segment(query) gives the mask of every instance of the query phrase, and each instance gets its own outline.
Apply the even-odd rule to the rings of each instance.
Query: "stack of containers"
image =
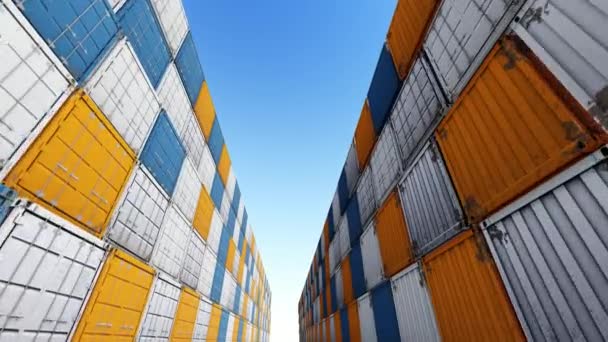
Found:
[[[183,7],[180,0],[94,0],[45,2],[40,0],[0,1],[0,180],[0,299],[3,315],[0,331],[0,340],[77,340],[158,339],[267,341],[270,324],[270,289],[241,194],[221,132]]]
[[[504,340],[606,340],[608,336],[608,236],[604,228],[608,226],[608,39],[608,6],[589,0],[464,0],[399,0],[351,144],[298,307],[301,341],[386,341],[489,340],[498,337]]]

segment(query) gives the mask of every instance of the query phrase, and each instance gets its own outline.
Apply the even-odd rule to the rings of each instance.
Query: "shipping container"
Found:
[[[340,199],[337,188],[336,191],[332,200],[331,207],[331,212],[333,216],[334,231],[337,234],[342,215],[340,200]]]
[[[184,146],[187,154],[200,177],[204,174],[203,168],[210,167],[206,165],[204,167],[201,163],[203,162],[203,154],[206,147],[202,133],[194,115],[190,112],[187,123],[182,136]],[[209,165],[214,167],[214,164]]]
[[[0,225],[2,223],[11,211],[15,201],[17,197],[17,193],[13,189],[9,188],[2,184],[0,184]]]
[[[503,341],[523,341],[525,338],[512,306],[508,299],[506,291],[482,237],[476,235],[469,230],[462,233],[423,258],[423,268],[441,337],[446,340],[465,340],[486,341],[500,336]]]
[[[0,112],[0,170],[8,167],[9,159],[44,126],[44,119],[48,119],[65,99],[69,92],[68,88],[73,78],[63,66],[60,61],[22,15],[12,2],[0,3],[0,34],[2,41],[0,48],[0,57],[2,61],[0,68],[0,95],[2,99],[2,108]]]
[[[367,101],[368,101],[374,128],[377,135],[380,135],[386,122],[401,83],[391,56],[386,45],[383,45],[370,85],[367,95]]]
[[[137,339],[142,340],[169,339],[180,295],[180,285],[177,281],[160,272],[155,280],[142,320],[140,331]]]
[[[199,165],[198,172],[201,180],[207,192],[210,194],[212,193],[213,184],[216,172],[216,165],[214,161],[208,146],[204,144],[202,155],[202,159]]]
[[[485,221],[484,236],[489,244],[502,278],[529,340],[606,340],[608,336],[608,298],[605,290],[608,286],[606,263],[608,237],[604,228],[608,226],[608,170],[607,165],[608,149],[604,148],[577,163],[517,200]]]
[[[350,242],[348,224],[348,220],[345,214],[342,219],[338,233],[336,238],[338,241],[339,246],[338,261],[339,263],[344,258],[350,249]]]
[[[357,243],[358,243],[359,238],[363,231],[360,215],[359,205],[357,200],[352,200],[349,204],[345,213],[343,220],[347,222],[348,232],[350,242],[349,243],[349,247]]]
[[[391,279],[392,289],[401,339],[405,341],[441,341],[438,329],[433,308],[430,299],[423,274],[419,264],[414,264],[396,275]]]
[[[212,304],[203,297],[201,297],[199,303],[197,316],[194,330],[192,338],[193,341],[198,341],[202,342],[207,340],[208,330],[209,325],[211,317],[212,308]]]
[[[170,341],[191,341],[193,336],[194,329],[198,312],[198,308],[200,297],[196,292],[189,288],[184,287],[181,292],[179,301],[175,317],[175,321],[172,327]]]
[[[209,90],[208,83],[204,80],[202,85],[195,104],[194,105],[194,111],[200,126],[205,137],[208,141],[210,138],[213,125],[216,118],[216,114],[212,99]]]
[[[199,93],[205,79],[198,55],[198,53],[191,33],[190,32],[186,35],[175,59],[175,64],[182,80],[192,107],[195,105]]]
[[[459,232],[464,225],[464,216],[450,178],[445,167],[442,157],[437,148],[435,141],[431,139],[415,159],[411,168],[406,172],[403,180],[399,187],[407,225],[415,255],[420,256],[448,240]]]
[[[587,113],[556,88],[558,84],[551,82],[545,68],[514,39],[503,39],[492,51],[458,101],[452,108],[438,128],[436,137],[464,209],[470,222],[475,224],[560,169],[594,150],[606,139],[605,134],[596,134],[592,127]]]
[[[354,300],[353,289],[353,279],[350,258],[348,255],[342,262],[341,267],[342,280],[343,286],[343,290],[344,304],[348,304]]]
[[[364,286],[365,290],[371,289],[384,280],[383,262],[382,261],[378,239],[373,221],[366,229],[360,240],[360,248],[364,274]]]
[[[395,139],[393,130],[389,124],[382,132],[379,138],[371,157],[370,165],[372,170],[372,174],[374,190],[377,202],[381,203],[398,180],[402,172],[402,165]]]
[[[375,228],[376,236],[378,240],[383,269],[386,276],[390,277],[403,269],[413,261],[412,249],[400,199],[397,192],[392,192],[383,205],[378,211],[376,215]]]
[[[201,268],[197,289],[204,297],[211,298],[212,281],[213,283],[214,273],[216,268],[217,258],[210,248],[207,248],[203,256],[203,260]]]
[[[608,29],[608,8],[604,3],[588,0],[565,1],[561,0],[540,1],[536,0],[527,3],[519,14],[519,19],[512,27],[515,32],[531,49],[582,105],[600,121],[604,127],[608,128],[608,70],[604,63],[608,58],[608,41],[605,33]]]
[[[175,57],[180,46],[188,31],[188,23],[183,6],[182,1],[180,0],[152,0],[152,3],[168,44],[171,50],[173,57]]]
[[[367,293],[361,297],[357,301],[357,309],[359,317],[360,326],[361,340],[365,342],[374,342],[378,341],[377,337],[376,332],[374,313],[372,305],[372,298],[370,293]]]
[[[160,105],[155,93],[140,64],[130,43],[124,37],[112,48],[105,59],[94,71],[85,85],[85,90],[129,145],[136,153],[140,152],[155,120],[160,110]]]
[[[166,69],[160,82],[157,93],[161,104],[167,113],[182,142],[186,140],[187,125],[191,123],[189,119],[192,114],[192,110],[187,95],[186,91],[179,77],[175,64],[170,63]]]
[[[192,232],[190,235],[190,241],[188,245],[184,263],[180,273],[180,277],[179,278],[181,282],[193,288],[197,288],[199,281],[199,275],[201,274],[204,256],[206,247],[202,239],[196,233]]]
[[[364,103],[356,128],[354,136],[354,143],[357,153],[357,157],[360,170],[363,170],[367,164],[373,148],[376,142],[377,137],[367,99]]]
[[[460,94],[493,47],[496,42],[507,28],[525,1],[513,0],[443,0],[431,25],[425,41],[424,47],[440,81],[446,92],[450,101],[455,102]]]
[[[356,199],[358,203],[361,224],[365,225],[372,216],[372,215],[376,209],[376,199],[374,191],[373,186],[372,172],[371,167],[367,167],[361,176],[357,187],[356,194]]]
[[[172,200],[185,216],[189,222],[192,222],[195,214],[202,186],[197,173],[189,159],[190,158],[185,157],[173,196]]]
[[[157,89],[160,81],[171,60],[171,55],[151,3],[147,0],[128,0],[116,13],[121,30],[125,35],[132,45],[152,85]]]
[[[140,322],[154,279],[154,270],[150,267],[119,250],[113,250],[104,265],[93,289],[86,307],[72,336],[73,340],[96,340],[106,338],[116,340],[133,340],[138,330]]]
[[[124,197],[117,209],[106,236],[115,243],[146,261],[150,259],[153,248],[159,235],[163,220],[169,204],[169,199],[145,168],[138,166],[133,174],[129,184],[124,192]]]
[[[34,204],[21,202],[10,214],[0,227],[0,300],[2,304],[2,328],[0,332],[0,340],[46,339],[51,340],[66,340],[77,319],[98,271],[102,264],[105,252],[103,243],[69,222]],[[36,315],[29,314],[35,311]]]
[[[176,207],[172,203],[169,207],[165,215],[159,237],[154,249],[151,259],[151,264],[175,278],[179,278],[180,272],[184,264],[191,233],[191,229],[186,219]]]
[[[354,190],[355,191],[360,174],[359,165],[356,148],[354,142],[350,146],[347,157],[344,167],[344,171],[346,178],[349,198],[352,194]]]
[[[218,253],[220,245],[220,241],[223,228],[223,223],[221,219],[217,210],[213,210],[209,234],[207,241],[207,245],[215,252],[213,253]]]
[[[103,235],[120,194],[134,165],[135,155],[126,143],[114,129],[90,98],[80,90],[71,95],[13,168],[4,181],[6,185],[15,189],[19,194],[37,202],[99,237]]]

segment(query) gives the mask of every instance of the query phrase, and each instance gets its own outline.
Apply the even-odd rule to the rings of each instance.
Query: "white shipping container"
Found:
[[[441,341],[431,301],[423,278],[418,264],[414,264],[396,275],[391,279],[392,291],[395,304],[400,336],[402,341]]]
[[[362,234],[360,241],[362,259],[366,288],[369,290],[373,288],[378,284],[384,280],[383,266],[377,237],[374,224],[372,221]]]
[[[201,180],[207,192],[211,194],[214,179],[216,170],[216,165],[214,161],[211,153],[207,145],[203,146],[202,158],[198,168],[198,172]]]
[[[242,226],[245,210],[245,209],[243,197],[241,194],[241,198],[239,202],[239,206],[237,212],[237,221],[240,229]]]
[[[484,234],[495,259],[511,300],[529,340],[578,340],[599,341],[608,339],[608,233],[608,163],[608,147],[604,147],[541,185],[484,221]]]
[[[217,254],[219,249],[219,244],[220,242],[223,223],[219,214],[217,210],[214,209],[213,212],[207,242],[207,246]]]
[[[236,341],[236,336],[233,336],[233,332],[235,320],[235,316],[234,315],[229,313],[228,321],[227,325],[226,334],[226,341]]]
[[[376,199],[373,187],[373,182],[371,168],[367,167],[363,173],[356,192],[356,196],[358,203],[360,215],[360,220],[362,225],[365,225],[372,216],[376,209]]]
[[[340,205],[340,201],[339,196],[337,188],[333,198],[331,206],[332,209],[333,219],[334,226],[337,227],[340,221],[342,215]]]
[[[372,306],[370,293],[366,293],[358,299],[358,311],[361,337],[361,341],[370,342],[376,342],[377,340],[376,332],[374,315]]]
[[[232,166],[230,168],[228,177],[226,185],[226,192],[230,201],[231,202],[232,202],[234,198],[234,194],[236,186],[236,175]]]
[[[189,121],[187,125],[184,130],[182,138],[188,156],[192,162],[194,167],[197,171],[201,170],[201,163],[203,159],[203,152],[205,148],[205,142],[200,127],[196,118],[192,112],[191,112],[188,119]]]
[[[583,0],[537,0],[528,2],[518,17],[522,18],[512,26],[514,30],[551,71],[570,91],[579,102],[603,123],[604,127],[608,127],[608,38],[608,5],[607,1]]]
[[[180,173],[173,196],[172,202],[179,208],[190,223],[192,222],[195,214],[202,185],[199,179],[196,171],[189,159],[190,158],[185,158]]]
[[[142,147],[160,109],[160,105],[153,88],[148,79],[133,49],[127,39],[123,37],[113,48],[93,73],[85,85],[86,91],[133,150],[138,154]]]
[[[168,44],[171,49],[173,57],[176,57],[178,50],[188,31],[188,24],[181,0],[151,0],[159,20]]]
[[[222,290],[220,300],[220,304],[226,308],[231,310],[234,306],[234,299],[236,291],[236,283],[232,277],[230,272],[228,270],[224,270],[224,277]]]
[[[205,299],[201,298],[199,303],[197,316],[196,320],[192,339],[194,341],[198,341],[202,342],[206,340],[208,329],[212,308],[212,304]]]
[[[72,224],[35,205],[22,203],[11,212],[0,228],[0,306],[2,313],[0,317],[0,341],[33,340],[66,340],[79,314],[89,290],[93,285],[94,279],[101,266],[105,252],[103,243]]]
[[[166,213],[159,238],[156,245],[150,262],[159,269],[166,272],[175,278],[178,278],[185,259],[186,251],[186,247],[189,241],[191,233],[191,229],[185,218],[174,205],[170,205]]]
[[[237,251],[235,251],[235,256],[233,262],[232,269],[232,273],[235,279],[237,279],[236,278],[238,274],[238,267],[240,258],[240,254],[237,249]],[[238,249],[238,245],[236,245],[237,247]]]
[[[180,284],[163,273],[160,272],[154,283],[153,290],[149,297],[143,318],[138,339],[140,341],[152,341],[160,339],[168,339],[170,335],[172,326],[179,300],[180,292]]]
[[[336,295],[337,310],[339,311],[341,307],[345,304],[344,301],[344,294],[343,281],[341,269],[341,266],[339,266],[336,271],[334,275],[334,276]]]
[[[43,118],[48,120],[67,96],[69,84],[74,82],[69,73],[39,35],[35,31],[11,1],[0,5],[0,76],[0,169],[5,168],[9,159],[29,138],[33,138],[43,125]]]
[[[379,138],[372,154],[370,163],[372,171],[372,176],[374,183],[374,188],[377,202],[381,203],[398,179],[401,172],[401,160],[399,156],[392,129],[390,125],[386,125]]]
[[[330,275],[334,271],[340,260],[340,255],[339,257],[340,251],[339,240],[336,235],[332,241],[331,241],[328,252],[329,256],[329,267],[330,269],[329,271]]]
[[[180,138],[184,137],[183,133],[189,122],[189,116],[191,115],[192,111],[191,105],[185,89],[179,76],[175,64],[170,62],[162,78],[158,87],[158,95],[162,106],[166,111],[170,119]]]
[[[329,323],[330,329],[330,341],[332,342],[336,342],[336,329],[335,322],[334,318],[336,314],[332,314],[328,319],[330,320],[330,325]],[[337,327],[337,329],[340,329],[340,327]]]
[[[203,241],[197,233],[191,232],[190,241],[188,245],[184,265],[180,273],[180,281],[192,288],[197,288],[202,267],[206,247]]]
[[[228,222],[228,218],[231,208],[231,201],[227,192],[225,191],[223,194],[220,210],[220,216],[223,222],[226,223]]]
[[[353,142],[351,145],[348,152],[347,157],[344,168],[346,176],[348,192],[349,196],[352,194],[356,187],[360,175],[358,158],[357,155],[357,151]]]
[[[217,258],[215,254],[208,248],[207,248],[204,253],[202,265],[198,283],[196,289],[206,297],[210,299],[210,296],[215,268],[216,268]]]
[[[347,254],[350,249],[350,240],[349,233],[347,216],[344,214],[340,227],[339,231],[337,235],[339,246],[338,263],[341,263],[342,260]]]

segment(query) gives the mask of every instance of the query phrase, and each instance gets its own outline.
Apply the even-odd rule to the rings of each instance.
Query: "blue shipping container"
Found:
[[[241,288],[237,283],[235,293],[234,304],[232,310],[236,313],[240,312],[239,311],[239,305],[241,294]]]
[[[240,189],[238,185],[238,182],[235,183],[235,188],[231,205],[233,210],[237,213],[238,213],[241,198],[241,194]]]
[[[328,228],[329,242],[333,241],[333,240],[335,233],[335,226],[333,220],[333,210],[332,206],[330,206],[329,211],[327,217]]]
[[[347,205],[349,201],[349,194],[346,176],[346,175],[343,169],[342,171],[338,182],[338,193],[340,205],[340,215],[342,216],[344,213],[346,209]]]
[[[245,321],[244,317],[242,317],[239,322],[239,326],[237,336],[237,342],[241,342],[243,341],[243,337],[244,323]]]
[[[340,310],[340,314],[341,329],[342,337],[342,341],[350,341],[350,336],[348,314],[347,309],[346,307]]]
[[[153,86],[157,87],[171,59],[171,55],[159,24],[151,4],[148,0],[128,0],[121,8],[117,14],[121,28],[134,48],[136,54]]]
[[[216,171],[214,178],[212,186],[211,195],[211,197],[218,211],[220,210],[221,206],[222,199],[224,194],[224,186],[222,182],[221,178],[217,172]]]
[[[112,46],[118,27],[111,8],[105,0],[52,1],[38,0],[21,0],[16,2],[26,17],[63,63],[76,80],[83,80],[91,72],[95,65],[101,60],[106,49]]]
[[[246,231],[246,229],[248,221],[248,215],[245,207],[244,209],[242,219],[241,228],[241,232],[244,234]]]
[[[225,310],[222,310],[222,314],[221,315],[219,328],[218,335],[218,341],[225,341],[227,336],[228,323],[229,319],[229,312]]]
[[[163,111],[159,116],[148,139],[140,157],[143,164],[151,173],[164,190],[171,196],[174,190],[181,168],[185,155],[185,149],[181,144],[179,138],[166,113]]]
[[[335,276],[332,276],[330,280],[330,284],[331,302],[331,313],[336,312],[337,308],[337,296],[336,285]]]
[[[373,290],[371,294],[372,298],[372,305],[378,341],[400,341],[400,336],[394,301],[391,287],[391,283],[387,281]]]
[[[194,106],[205,78],[191,32],[189,32],[184,40],[176,57],[175,62],[178,72],[183,83],[191,103]]]
[[[13,203],[17,197],[17,193],[12,189],[0,183],[0,225],[3,222],[10,212]]]
[[[350,243],[351,247],[359,243],[359,238],[363,231],[362,224],[360,218],[360,214],[358,202],[355,197],[355,200],[350,201],[346,213],[348,224]]]
[[[217,116],[212,127],[211,136],[208,142],[209,148],[216,165],[219,165],[222,149],[224,145],[224,139],[219,122]]]
[[[385,44],[384,45],[370,85],[369,91],[367,96],[372,116],[373,125],[377,135],[380,135],[381,132],[400,88],[400,81],[398,76],[391,56]]]
[[[234,235],[234,231],[236,222],[236,216],[233,210],[231,208],[229,211],[228,217],[228,221],[226,224],[226,228],[229,234],[232,236]]]
[[[357,298],[361,296],[366,292],[366,288],[361,248],[359,242],[353,246],[349,255],[350,260],[352,283],[354,295]]]
[[[218,263],[225,264],[227,256],[229,240],[230,240],[232,236],[233,235],[228,233],[227,229],[223,228],[221,234],[220,241],[218,250],[217,261]]]
[[[224,276],[225,274],[223,264],[217,261],[214,273],[211,291],[211,300],[217,303],[220,303],[221,294],[223,285]]]

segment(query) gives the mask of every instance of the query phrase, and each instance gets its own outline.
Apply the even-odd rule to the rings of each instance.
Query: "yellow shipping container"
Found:
[[[198,310],[198,306],[200,302],[200,296],[192,289],[186,287],[182,289],[173,325],[170,340],[173,341],[188,341],[192,340]]]
[[[222,312],[222,310],[220,306],[216,304],[213,304],[209,321],[206,340],[216,342],[218,338],[219,332],[220,323]]]
[[[82,90],[77,90],[67,100],[3,181],[21,195],[41,204],[52,211],[99,237],[103,235],[116,203],[134,165],[135,154],[94,103]]]
[[[203,80],[203,84],[201,88],[197,99],[195,103],[194,110],[195,113],[204,135],[207,141],[210,139],[212,129],[216,114],[212,100],[209,91],[207,82]]]
[[[227,185],[229,175],[231,166],[231,160],[228,151],[227,147],[224,143],[222,149],[218,166],[217,165],[218,173],[224,185]]]
[[[457,191],[470,223],[477,223],[545,179],[576,160],[595,150],[606,141],[606,135],[580,106],[520,41],[506,37],[498,43],[468,85],[436,131],[436,137]]]
[[[96,283],[73,337],[74,341],[105,341],[134,340],[140,320],[146,304],[148,295],[153,282],[154,270],[147,265],[139,261],[122,251],[114,250],[109,256]]]
[[[207,241],[210,229],[214,208],[214,204],[209,194],[207,189],[203,188],[200,192],[198,202],[193,221],[193,225],[194,229],[198,232],[205,241]]]

